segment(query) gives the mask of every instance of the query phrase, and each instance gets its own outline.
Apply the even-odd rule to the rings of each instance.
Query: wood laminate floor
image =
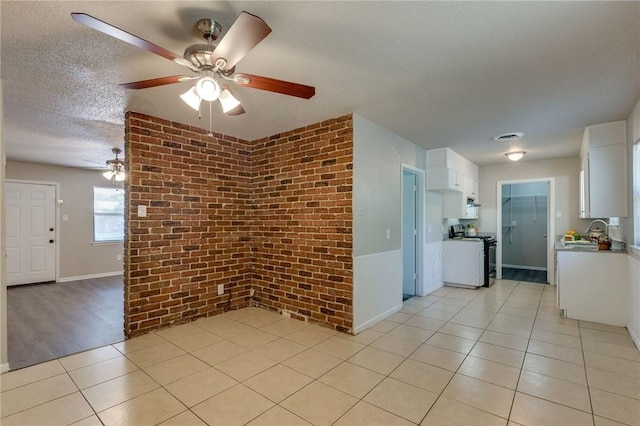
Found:
[[[503,268],[502,273],[502,279],[507,280],[527,282],[545,284],[547,283],[547,271],[543,271],[529,270],[513,268]]]
[[[123,275],[117,276],[67,282],[16,286],[7,288],[8,340],[8,351],[9,365],[12,370],[40,363],[79,352],[124,340],[123,327]]]

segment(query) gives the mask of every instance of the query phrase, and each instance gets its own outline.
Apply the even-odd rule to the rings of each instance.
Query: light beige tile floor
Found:
[[[471,290],[444,287],[427,296],[406,300],[401,311],[354,337],[283,317],[267,310],[246,308],[1,375],[1,425],[210,425],[464,425],[640,425],[640,354],[624,328],[563,318],[555,307],[555,287],[499,280],[491,289]]]

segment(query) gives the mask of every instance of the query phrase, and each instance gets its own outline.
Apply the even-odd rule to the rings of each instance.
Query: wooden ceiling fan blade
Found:
[[[72,19],[93,29],[145,50],[163,57],[181,65],[192,68],[192,64],[181,56],[132,34],[125,31],[85,13],[71,13]]]
[[[218,44],[213,53],[211,62],[215,63],[217,59],[222,58],[226,59],[226,65],[223,69],[231,69],[251,50],[265,38],[272,30],[261,18],[243,11]]]
[[[142,89],[160,86],[182,82],[196,79],[197,77],[186,76],[182,75],[177,75],[175,76],[170,76],[140,81],[121,84],[118,86],[128,89]]]
[[[234,81],[239,85],[278,93],[301,98],[309,99],[315,95],[315,87],[300,84],[271,78],[242,73],[238,73],[234,75]]]

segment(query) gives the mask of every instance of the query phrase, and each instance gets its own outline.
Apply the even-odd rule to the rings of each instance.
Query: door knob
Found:
[[[54,241],[55,240],[51,239],[50,238],[49,243],[53,244],[51,243],[54,243]]]

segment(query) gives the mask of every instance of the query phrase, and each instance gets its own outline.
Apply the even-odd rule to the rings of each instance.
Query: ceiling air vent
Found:
[[[521,132],[507,132],[509,133],[504,133],[493,137],[493,140],[498,141],[507,141],[507,142],[516,140],[521,138],[525,135]]]

